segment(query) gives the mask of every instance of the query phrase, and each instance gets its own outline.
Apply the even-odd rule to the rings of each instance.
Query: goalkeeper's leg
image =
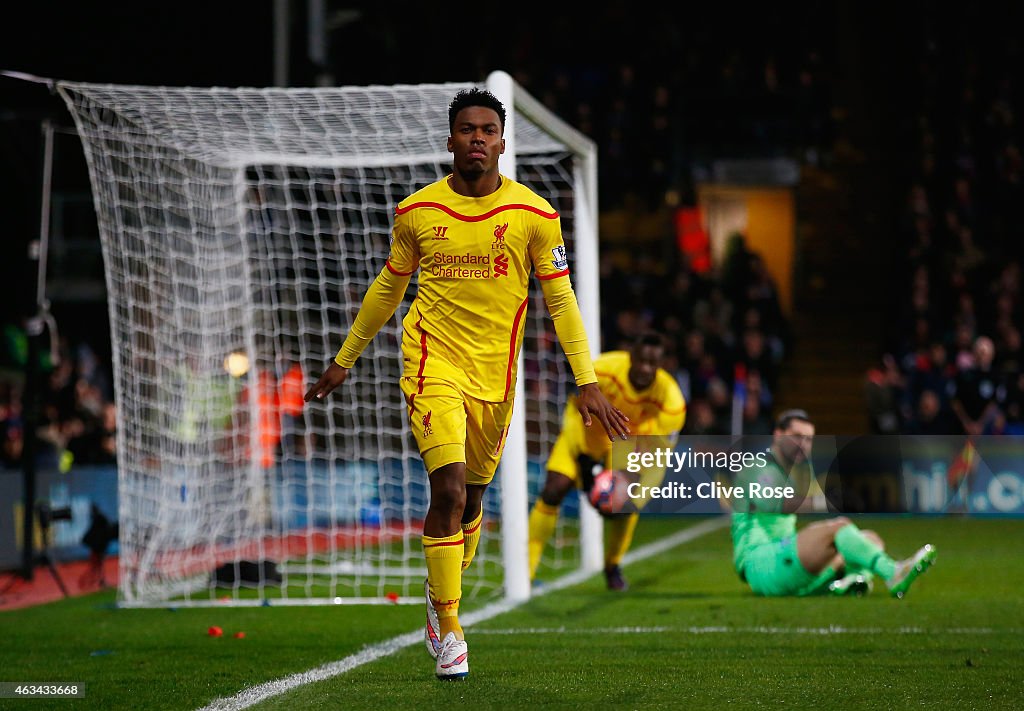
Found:
[[[806,571],[815,575],[829,565],[835,570],[850,568],[875,574],[887,580],[895,573],[896,562],[885,551],[881,539],[873,532],[866,533],[857,527],[848,517],[838,517],[809,524],[798,533],[797,546],[799,561]]]

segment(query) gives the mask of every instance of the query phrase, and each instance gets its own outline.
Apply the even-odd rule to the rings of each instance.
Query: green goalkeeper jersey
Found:
[[[732,511],[731,532],[732,536],[734,567],[738,574],[742,572],[746,555],[757,546],[778,541],[795,534],[797,515],[793,513],[783,513],[783,499],[763,499],[750,496],[750,484],[757,483],[765,487],[793,486],[790,478],[770,453],[764,467],[756,466],[746,468],[736,475],[733,486],[741,486],[746,494],[743,498],[735,497],[731,500]]]

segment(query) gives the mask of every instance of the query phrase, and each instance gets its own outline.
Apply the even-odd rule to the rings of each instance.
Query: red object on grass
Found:
[[[223,635],[223,631],[221,627],[217,626],[212,626],[208,628],[208,635],[212,637],[219,637]]]

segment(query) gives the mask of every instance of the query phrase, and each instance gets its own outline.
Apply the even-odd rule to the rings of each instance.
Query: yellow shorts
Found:
[[[551,451],[546,467],[547,471],[554,472],[566,476],[580,489],[586,484],[581,480],[580,457],[585,455],[607,469],[611,468],[624,472],[626,463],[622,459],[625,454],[633,450],[639,441],[636,436],[625,442],[617,442],[615,448],[606,437],[601,425],[596,422],[592,426],[597,429],[591,432],[583,425],[581,416],[571,400],[563,414],[561,430]],[[639,472],[627,474],[627,478],[638,483],[643,487],[656,487],[661,485],[666,473],[664,468],[646,467]],[[672,438],[646,435],[641,439],[645,447],[659,446],[672,448]],[[648,502],[647,498],[630,499],[632,504],[637,510],[643,509]]]
[[[513,400],[496,403],[482,401],[466,395],[452,383],[435,378],[402,377],[399,382],[407,404],[411,427],[428,474],[447,464],[463,461],[466,465],[466,484],[487,485],[492,481],[504,448],[513,407]]]
[[[579,467],[579,458],[584,455],[606,466],[611,449],[611,441],[605,440],[606,445],[599,448],[588,446],[585,427],[577,409],[570,403],[563,412],[561,430],[551,450],[547,464],[547,470],[562,474],[574,482],[577,487],[581,486]]]

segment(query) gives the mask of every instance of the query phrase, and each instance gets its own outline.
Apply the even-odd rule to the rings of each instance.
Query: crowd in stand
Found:
[[[654,211],[666,205],[693,204],[693,182],[714,158],[784,156],[815,165],[827,161],[832,137],[831,66],[827,37],[796,31],[809,18],[772,11],[773,31],[710,37],[681,10],[656,23],[625,6],[611,5],[604,15],[595,15],[594,26],[576,28],[612,51],[585,61],[569,56],[554,64],[550,55],[535,48],[559,45],[564,28],[537,26],[531,17],[521,33],[509,26],[508,36],[517,38],[511,62],[480,58],[487,66],[510,66],[516,79],[558,114],[597,142],[599,150],[600,209],[613,210],[632,205]],[[662,330],[671,341],[671,364],[688,400],[687,432],[725,434],[732,430],[733,397],[739,385],[744,393],[743,431],[769,432],[779,373],[793,343],[775,286],[760,255],[748,250],[741,235],[735,235],[726,262],[709,270],[693,268],[675,248],[675,236],[666,233],[663,260],[602,248],[602,348],[620,348],[645,326]],[[113,462],[116,413],[106,367],[98,366],[93,350],[83,343],[63,346],[59,364],[45,368],[40,437],[49,447],[70,453],[77,464]],[[22,445],[21,375],[0,376],[0,432],[4,465],[17,463]],[[25,360],[12,350],[7,356],[9,373],[21,373]],[[624,46],[625,38],[645,37],[643,42]]]
[[[739,385],[745,393],[742,428],[745,433],[769,433],[771,428],[772,409],[781,367],[792,345],[788,322],[781,309],[778,292],[760,254],[748,250],[742,235],[736,234],[723,267],[698,274],[681,259],[667,274],[649,260],[639,259],[623,269],[610,251],[604,253],[601,268],[602,350],[627,348],[634,337],[649,327],[660,331],[668,338],[669,370],[676,375],[689,405],[685,431],[689,434],[730,434],[733,429],[733,397]],[[56,361],[45,350],[40,357],[41,405],[37,433],[41,454],[64,467],[115,463],[117,416],[109,374],[109,363],[102,363],[91,346],[83,341],[73,346],[62,339]],[[24,443],[23,392],[27,350],[24,330],[11,324],[5,330],[0,376],[0,467],[19,467]]]
[[[881,363],[867,374],[867,406],[872,433],[1024,433],[1024,390],[1021,285],[1024,256],[1021,171],[1020,84],[1012,62],[983,63],[997,54],[973,55],[956,73],[946,75],[933,43],[924,43],[914,102],[912,164],[909,168],[899,241],[899,295]],[[703,158],[718,156],[786,156],[807,164],[827,161],[829,146],[829,61],[813,43],[795,44],[783,54],[724,46],[712,48],[670,37],[658,49],[685,57],[663,73],[644,70],[654,56],[597,67],[565,66],[546,76],[524,56],[515,78],[598,142],[602,210],[640,205],[650,209],[692,200],[691,182]],[[668,264],[643,253],[604,250],[601,265],[602,349],[621,347],[645,327],[661,330],[671,339],[673,367],[688,401],[687,432],[726,433],[732,431],[733,397],[738,385],[745,393],[741,425],[745,432],[768,432],[780,371],[794,343],[763,260],[735,235],[725,263],[696,270],[680,252],[667,250]],[[45,369],[40,436],[44,444],[82,464],[114,462],[116,421],[110,377],[87,344],[64,345],[58,364]],[[0,432],[3,464],[16,464],[23,443],[22,382],[19,375],[0,377]],[[24,369],[24,351],[8,337],[4,366],[10,374]],[[741,95],[743,111],[729,111]]]
[[[676,20],[654,27],[639,13],[625,13],[622,18],[607,18],[595,32],[597,36],[608,35],[609,47],[618,47],[626,36],[645,38],[628,53],[612,52],[602,61],[548,65],[540,54],[523,51],[514,77],[554,111],[596,142],[599,154],[599,199],[602,210],[634,205],[654,210],[668,201],[692,201],[693,177],[708,173],[712,161],[724,158],[791,158],[815,164],[825,161],[833,139],[831,60],[821,51],[821,37],[803,37],[763,46],[767,35],[755,32],[749,39],[739,33],[730,39],[708,35],[698,26]],[[636,21],[644,26],[633,31],[628,26]],[[792,28],[779,30],[785,36]]]
[[[913,104],[905,202],[899,247],[901,288],[881,363],[867,374],[867,402],[871,432],[1024,432],[1021,273],[1024,256],[1022,212],[1019,66],[996,48],[952,60],[949,49],[928,39],[914,63],[921,73],[907,87],[907,102]],[[716,157],[783,157],[827,168],[837,131],[833,98],[838,51],[822,33],[790,33],[782,43],[779,28],[724,40],[681,22],[649,23],[624,10],[620,22],[604,15],[590,35],[609,46],[631,35],[646,38],[634,52],[556,62],[533,46],[555,41],[564,28],[523,30],[509,60],[482,64],[509,67],[519,82],[598,144],[600,209],[649,209],[693,203],[693,183]],[[666,234],[667,248],[652,256],[637,248],[629,254],[601,246],[602,349],[621,347],[636,333],[650,326],[667,334],[673,346],[673,367],[688,401],[687,432],[728,433],[732,428],[733,396],[738,386],[744,391],[743,432],[768,431],[781,371],[794,343],[763,260],[736,235],[725,262],[710,269],[693,268]],[[76,462],[105,461],[112,457],[113,407],[108,381],[84,373],[77,347],[46,377],[45,440],[73,452]],[[5,463],[16,459],[20,386],[5,378],[0,381],[0,411]]]
[[[730,434],[733,430],[733,399],[738,385],[745,394],[743,409],[743,431],[750,434],[771,432],[772,408],[782,366],[793,344],[788,321],[782,311],[776,285],[766,269],[761,255],[748,249],[742,235],[735,234],[723,267],[700,274],[681,260],[664,276],[647,260],[637,259],[626,269],[617,264],[611,252],[603,252],[601,282],[602,344],[604,350],[625,348],[636,334],[649,327],[661,331],[670,342],[668,369],[676,375],[688,404],[688,415],[683,431],[688,434]]]
[[[927,42],[919,59],[920,74],[913,97],[913,149],[902,222],[899,308],[882,362],[868,373],[869,419],[874,433],[943,434],[1024,434],[1024,393],[1021,270],[1024,259],[1024,234],[1020,116],[1022,98],[1013,63],[1006,61],[1005,51],[1013,46],[994,43],[986,53],[976,47],[958,52],[946,44]]]
[[[37,434],[39,445],[37,449],[41,458],[57,462],[63,469],[73,465],[113,464],[116,460],[116,438],[117,416],[109,374],[109,364],[102,363],[95,350],[83,341],[73,347],[65,340],[61,340],[56,363],[48,351],[44,351],[39,362],[41,397]],[[15,325],[9,325],[4,331],[4,346],[0,370],[0,467],[14,468],[20,465],[25,441],[25,416],[23,402],[27,350],[24,331]]]
[[[1024,256],[1021,168],[1021,89],[1006,53],[997,46],[960,48],[926,36],[905,94],[912,113],[901,237],[898,295],[883,358],[867,375],[867,405],[872,433],[1024,433],[1024,326],[1021,285]],[[601,210],[693,204],[693,186],[712,158],[785,156],[801,163],[827,167],[835,134],[835,48],[824,31],[797,31],[815,18],[779,16],[777,25],[725,39],[674,16],[658,21],[613,3],[604,15],[573,29],[609,51],[586,60],[568,55],[560,63],[539,48],[558,45],[564,26],[537,27],[533,18],[510,19],[506,34],[517,39],[505,58],[480,56],[481,76],[492,66],[509,66],[516,79],[554,111],[596,141],[599,151],[599,202]],[[669,336],[673,369],[688,400],[687,433],[729,433],[737,386],[744,394],[743,431],[768,431],[781,371],[794,343],[774,285],[762,259],[736,235],[724,263],[696,270],[676,248],[672,234],[658,256],[601,245],[602,349],[620,348],[643,328],[654,327]],[[112,462],[116,416],[107,372],[86,344],[64,345],[60,364],[46,371],[41,436],[57,449],[70,451],[77,463]],[[22,426],[20,378],[0,376],[0,434],[5,465],[19,460]],[[16,373],[23,365],[14,348],[4,364]],[[629,37],[644,37],[642,43],[614,52]],[[830,26],[826,11],[818,30]]]
[[[834,138],[832,84],[833,58],[828,55],[828,35],[798,32],[798,26],[818,21],[805,14],[793,19],[783,10],[774,18],[772,31],[710,37],[698,24],[673,16],[678,11],[666,8],[660,21],[611,5],[594,28],[583,28],[597,45],[607,38],[608,56],[581,63],[568,58],[554,65],[537,48],[545,43],[535,26],[514,35],[528,44],[516,51],[515,79],[553,110],[595,141],[599,152],[599,202],[602,210],[650,210],[695,205],[694,183],[709,173],[712,160],[723,158],[789,158],[800,164],[826,165]],[[664,332],[671,344],[670,363],[689,405],[684,433],[727,434],[733,432],[734,394],[741,391],[743,433],[770,433],[780,373],[793,346],[793,336],[781,308],[777,288],[760,255],[747,249],[742,233],[734,235],[724,263],[696,269],[677,248],[675,235],[665,234],[666,248],[631,248],[602,243],[601,280],[602,349],[622,348],[640,330],[651,327]],[[616,52],[631,37],[644,37],[639,46]]]

